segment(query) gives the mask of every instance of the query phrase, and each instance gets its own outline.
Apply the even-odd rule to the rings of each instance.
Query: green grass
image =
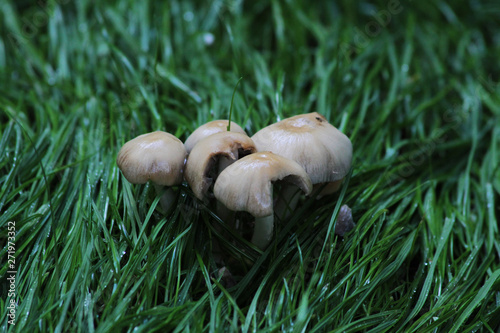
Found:
[[[39,2],[4,0],[0,2],[0,279],[0,330],[14,332],[149,332],[153,331],[370,332],[495,332],[500,326],[500,240],[498,228],[500,193],[500,6],[493,1],[376,2],[234,1],[116,1],[60,0]],[[235,85],[242,76],[233,103],[233,119],[251,134],[276,120],[296,114],[319,111],[352,139],[354,150],[352,174],[339,194],[319,200],[307,199],[288,223],[278,225],[274,244],[262,254],[234,234],[230,239],[213,211],[197,202],[186,185],[178,187],[178,207],[168,216],[156,209],[159,199],[151,185],[129,185],[114,162],[121,145],[133,137],[154,130],[167,130],[183,140],[198,126],[210,120],[227,117]],[[8,301],[7,222],[15,221],[16,326],[7,325]],[[351,206],[357,227],[343,238],[333,235],[336,214],[344,202]],[[215,241],[225,250],[236,285],[229,287],[216,275],[221,266],[212,253]],[[386,26],[375,26],[374,12]],[[212,35],[213,45],[203,41]]]

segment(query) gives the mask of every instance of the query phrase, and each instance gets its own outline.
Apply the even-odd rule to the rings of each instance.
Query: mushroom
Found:
[[[356,225],[353,220],[351,208],[346,204],[345,204],[341,206],[341,207],[337,217],[337,221],[335,225],[335,233],[343,237],[346,233],[353,229]]]
[[[256,152],[256,148],[251,138],[244,134],[228,131],[216,133],[204,138],[197,143],[191,151],[186,163],[185,178],[193,191],[194,195],[201,200],[205,200],[209,195],[209,190],[222,170],[240,158],[249,154]]]
[[[167,188],[160,200],[160,204],[165,211],[168,211],[175,200],[175,195],[170,187],[181,183],[183,178],[183,171],[187,152],[183,144],[178,138],[169,133],[158,131],[141,135],[125,143],[118,153],[117,160],[118,166],[127,180],[134,184],[143,184],[151,180],[159,194],[165,185]]]
[[[271,151],[294,161],[301,165],[310,177],[315,189],[324,188],[319,196],[332,193],[339,189],[343,179],[350,169],[352,157],[352,145],[349,138],[328,122],[325,117],[316,112],[297,115],[268,126],[255,133],[252,137],[259,151]],[[299,196],[292,199],[295,193],[290,190],[285,190],[283,196],[284,206],[293,209]]]
[[[229,166],[221,172],[214,186],[214,196],[231,211],[246,211],[255,217],[255,226],[251,242],[263,251],[270,243],[273,233],[274,217],[273,182],[281,181],[295,185],[308,195],[312,189],[311,180],[302,167],[297,163],[281,156],[268,152],[259,152],[244,157]]]
[[[221,132],[226,132],[229,121],[227,120],[214,120],[203,125],[197,128],[186,140],[184,144],[187,152],[190,153],[198,141],[213,134]],[[240,133],[246,135],[246,132],[237,124],[231,121],[230,131]]]

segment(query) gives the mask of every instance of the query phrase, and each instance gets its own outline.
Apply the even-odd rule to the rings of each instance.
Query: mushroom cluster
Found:
[[[252,241],[259,249],[264,250],[272,240],[275,216],[282,220],[286,219],[294,210],[302,193],[307,196],[314,192],[317,196],[323,196],[337,191],[350,168],[352,157],[352,146],[349,138],[332,125],[318,112],[291,117],[266,127],[249,137],[240,126],[227,120],[216,120],[201,126],[188,137],[184,144],[173,135],[159,131],[142,135],[126,143],[119,152],[117,162],[126,179],[132,183],[141,184],[151,180],[162,195],[160,202],[163,209],[168,211],[176,199],[170,187],[179,184],[185,179],[196,198],[208,204],[214,203],[219,217],[229,224],[234,217],[234,212],[248,212],[255,218]],[[278,184],[279,192],[273,194],[273,186]]]

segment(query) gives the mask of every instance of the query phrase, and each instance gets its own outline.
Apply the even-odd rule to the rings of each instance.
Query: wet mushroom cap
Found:
[[[186,163],[185,177],[193,192],[198,199],[203,200],[207,195],[208,190],[217,176],[216,170],[219,166],[217,162],[221,158],[225,158],[230,161],[235,161],[244,156],[256,152],[256,148],[251,138],[244,134],[226,131],[211,135],[201,140],[195,145],[190,154]]]
[[[284,157],[268,152],[259,152],[244,157],[227,167],[219,176],[214,187],[214,196],[220,201],[229,209],[233,211],[247,211],[256,218],[268,216],[273,214],[273,195],[272,184],[276,181],[286,181],[294,184],[302,190],[306,195],[310,194],[312,187],[311,181],[309,177],[302,167],[297,163]]]
[[[134,184],[143,184],[150,180],[156,184],[166,186],[173,186],[181,183],[183,178],[183,172],[186,155],[187,154],[183,143],[176,137],[169,133],[159,131],[154,132],[141,135],[125,143],[118,153],[117,159],[117,163],[123,174],[128,181]]]
[[[310,177],[313,184],[329,182],[340,180],[346,176],[351,166],[352,154],[352,145],[349,138],[328,122],[325,117],[316,112],[288,118],[264,128],[259,131],[252,137],[259,151],[269,151],[295,161],[302,166]]]
[[[184,144],[186,149],[189,154],[196,144],[198,142],[202,139],[216,133],[223,132],[227,132],[228,120],[214,120],[203,125],[197,128],[186,140]],[[240,133],[246,135],[246,132],[237,124],[231,121],[230,131]]]

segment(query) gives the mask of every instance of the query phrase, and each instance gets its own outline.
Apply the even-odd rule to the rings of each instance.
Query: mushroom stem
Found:
[[[217,214],[221,219],[223,221],[228,224],[232,227],[235,228],[234,221],[234,215],[232,211],[231,211],[219,201],[217,200],[216,204],[216,208]],[[218,177],[221,172],[230,165],[236,161],[226,156],[220,156],[218,161],[218,165],[217,176]]]
[[[226,156],[220,156],[218,161],[218,165],[217,176],[226,168],[234,162],[236,161]]]
[[[176,198],[176,197],[175,193],[171,187],[161,186],[163,185],[154,184],[155,189],[157,194],[161,196],[160,201],[161,208],[166,212],[169,212],[175,202]]]
[[[230,226],[235,228],[234,223],[234,212],[228,209],[224,204],[217,200],[216,203],[216,207],[217,215],[224,223],[232,225]]]
[[[288,218],[295,209],[300,198],[300,190],[295,184],[288,183],[283,184],[280,192],[279,197],[274,210],[279,220],[281,221]]]
[[[270,243],[272,239],[273,235],[274,221],[274,214],[260,218],[256,218],[255,223],[253,235],[251,241],[253,244],[257,246],[260,250],[264,251]]]

